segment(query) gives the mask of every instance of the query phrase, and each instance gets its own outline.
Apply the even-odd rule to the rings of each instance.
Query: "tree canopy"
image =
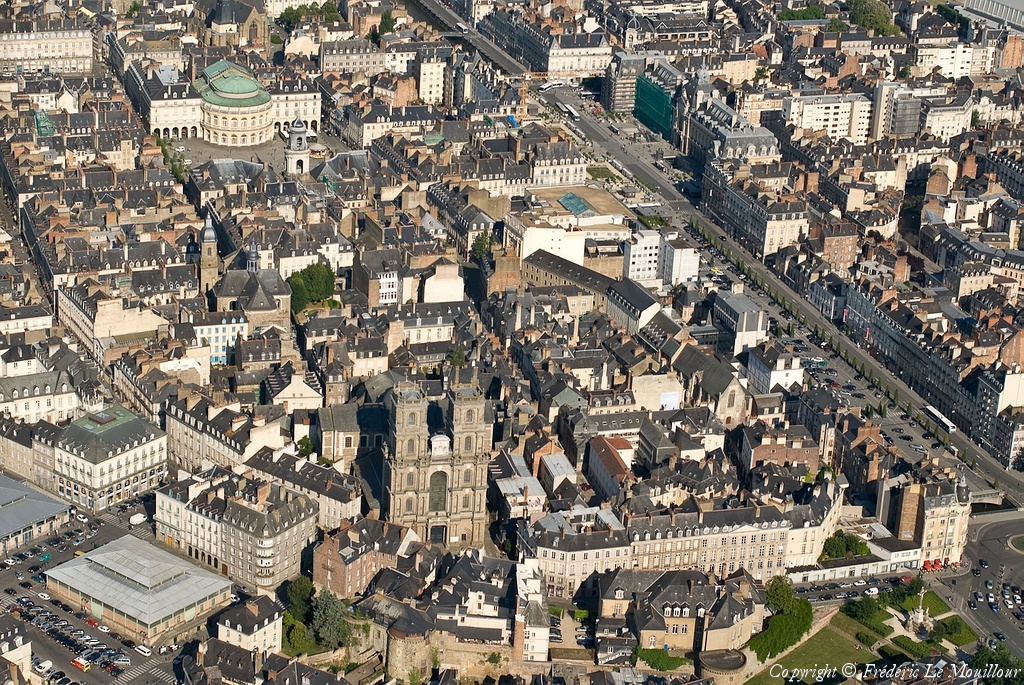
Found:
[[[335,275],[327,264],[317,262],[294,274],[287,279],[292,290],[291,301],[292,312],[300,312],[311,302],[317,302],[329,299],[334,295]]]
[[[347,640],[349,631],[347,623],[344,619],[345,605],[338,597],[328,590],[320,591],[313,599],[312,606],[312,627],[318,643],[332,650],[344,645]]]
[[[304,576],[300,576],[289,583],[287,590],[287,595],[289,603],[288,609],[295,620],[303,623],[309,620],[312,607],[312,599],[315,590],[311,580]]]
[[[825,15],[822,7],[818,5],[810,5],[799,10],[789,9],[784,9],[778,12],[778,19],[781,21],[799,21],[818,20],[823,19]]]
[[[831,537],[825,540],[821,557],[822,560],[833,559],[841,559],[851,557],[863,556],[869,554],[869,549],[866,543],[856,536],[846,534],[840,530]]]
[[[380,34],[386,34],[391,32],[395,29],[396,21],[392,14],[391,10],[385,10],[382,14],[378,26],[378,30]]]
[[[468,359],[466,350],[463,346],[459,345],[455,347],[453,347],[448,356],[449,361],[454,368],[463,368],[467,363]]]
[[[278,17],[281,24],[290,31],[297,24],[306,19],[320,19],[327,22],[334,22],[342,20],[337,5],[330,0],[326,0],[321,6],[314,3],[286,9]]]
[[[990,664],[994,667],[992,673],[987,676],[985,682],[989,685],[1020,685],[1024,680],[1021,674],[1024,673],[1024,660],[1011,653],[1004,644],[998,644],[994,650],[990,649],[986,646],[980,646],[972,659],[971,666],[973,671],[984,673]]]
[[[774,613],[765,629],[751,639],[748,645],[762,662],[780,653],[799,641],[810,630],[813,620],[813,608],[808,600],[794,596],[790,581],[781,575],[771,579],[766,587],[766,603]]]
[[[472,255],[475,259],[480,260],[490,252],[491,239],[489,231],[485,230],[478,234],[473,243],[471,249]]]
[[[850,14],[850,20],[855,24],[866,30],[872,30],[876,36],[892,36],[900,34],[900,30],[892,22],[892,10],[880,0],[850,0],[847,4]]]
[[[784,613],[791,609],[795,601],[796,597],[790,580],[784,576],[773,576],[766,585],[766,603],[769,609],[775,614]]]

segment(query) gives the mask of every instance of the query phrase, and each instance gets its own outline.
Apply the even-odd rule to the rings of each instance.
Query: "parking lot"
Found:
[[[75,518],[54,537],[36,541],[33,546],[11,555],[0,564],[0,608],[24,621],[24,632],[32,642],[34,671],[52,685],[102,685],[136,683],[154,685],[164,683],[171,685],[177,682],[170,662],[177,652],[147,656],[135,650],[132,641],[113,632],[94,618],[81,612],[81,608],[63,604],[46,592],[45,571],[73,558],[76,552],[88,551],[127,534],[152,540],[153,534],[149,524],[132,527],[127,521],[130,516],[144,511],[145,502],[136,502],[135,506],[94,518],[84,515]],[[81,670],[72,663],[76,658],[87,670]]]

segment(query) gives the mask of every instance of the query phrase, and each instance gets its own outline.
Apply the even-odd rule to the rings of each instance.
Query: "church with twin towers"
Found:
[[[487,476],[493,442],[493,417],[480,386],[476,368],[454,369],[446,379],[419,382],[403,381],[391,389],[385,400],[388,420],[388,438],[383,473],[387,517],[390,521],[410,527],[425,541],[457,548],[482,545],[486,538],[488,522],[486,502]]]

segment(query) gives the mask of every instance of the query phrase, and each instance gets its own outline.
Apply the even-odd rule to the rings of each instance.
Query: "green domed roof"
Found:
[[[254,94],[259,88],[259,84],[252,79],[236,72],[229,72],[212,81],[211,84],[215,91],[228,95]]]
[[[235,107],[248,107],[265,103],[270,101],[270,95],[255,78],[243,67],[224,60],[220,60],[204,69],[201,77],[193,84],[204,100],[218,106]]]

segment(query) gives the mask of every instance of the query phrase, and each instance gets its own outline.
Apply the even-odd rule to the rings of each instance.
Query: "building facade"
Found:
[[[831,95],[797,96],[785,98],[783,102],[783,115],[788,123],[806,131],[825,131],[833,140],[846,139],[857,145],[866,144],[870,133],[873,103],[866,95],[855,93]]]
[[[453,383],[446,395],[444,405],[429,399],[420,387],[411,383],[399,383],[387,399],[389,429],[387,439],[388,457],[385,465],[386,501],[389,520],[412,529],[423,539],[435,543],[459,547],[479,544],[486,535],[487,516],[486,511],[487,467],[491,452],[491,424],[488,419],[486,402],[473,377],[465,383]]]
[[[116,404],[102,411],[88,414],[65,427],[49,433],[39,431],[35,434],[34,451],[52,449],[52,479],[37,482],[80,508],[101,512],[122,501],[134,498],[156,487],[167,474],[167,435],[157,427],[139,418],[123,407]]]
[[[315,537],[318,512],[317,504],[307,496],[275,483],[239,476],[218,467],[158,490],[155,515],[157,540],[180,550],[196,561],[208,565],[224,575],[259,591],[270,591],[301,573],[303,555]]]
[[[69,74],[89,74],[93,71],[94,39],[92,32],[86,26],[76,26],[73,21],[48,24],[44,22],[17,22],[13,28],[0,34],[0,68],[18,73],[40,72]]]

